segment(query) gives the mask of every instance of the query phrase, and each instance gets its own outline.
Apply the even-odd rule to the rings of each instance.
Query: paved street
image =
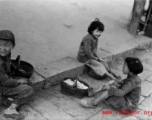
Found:
[[[23,106],[21,110],[26,116],[25,120],[36,120],[34,119],[41,120],[92,120],[112,120],[110,119],[117,120],[152,120],[152,88],[152,61],[152,49],[149,49],[148,52],[145,50],[136,50],[133,55],[129,55],[139,57],[142,61],[144,65],[144,71],[143,73],[139,75],[142,79],[142,89],[141,96],[138,109],[137,111],[139,111],[138,114],[120,115],[122,114],[118,113],[109,106],[107,105],[103,102],[100,103],[96,109],[92,109],[86,108],[81,107],[79,103],[80,99],[70,96],[63,95],[60,90],[60,85],[54,86],[46,90],[42,90],[36,93],[34,100],[27,105]],[[90,86],[97,87],[101,86],[109,80],[108,78],[101,81],[98,81],[91,78],[86,74],[82,74],[80,78],[84,81],[88,83]],[[123,58],[116,62],[114,68],[115,73],[116,72],[123,78],[127,77],[122,74]],[[103,111],[112,111],[112,114],[103,114]],[[8,120],[6,119],[7,118],[2,117],[2,120]],[[5,109],[1,107],[1,111]],[[3,113],[4,112],[1,112],[1,117]],[[9,120],[13,120],[11,119],[7,119]]]
[[[132,36],[127,30],[127,25],[129,21],[129,18],[133,4],[133,0],[89,0],[24,0],[0,0],[0,16],[1,20],[0,23],[1,29],[9,29],[16,35],[16,46],[11,56],[15,59],[17,55],[21,55],[23,60],[31,63],[35,67],[35,71],[33,81],[33,83],[43,82],[45,78],[51,77],[52,83],[55,83],[64,74],[62,73],[67,73],[72,69],[74,74],[76,68],[82,66],[76,59],[79,46],[83,36],[87,34],[87,30],[88,26],[92,20],[97,17],[101,19],[105,26],[105,30],[99,40],[98,53],[103,58],[112,58],[116,57],[113,62],[113,69],[123,78],[127,77],[122,74],[122,69],[124,57],[129,56],[134,56],[138,57],[142,60],[144,67],[144,72],[140,76],[142,79],[142,89],[140,101],[138,109],[139,114],[129,115],[122,115],[118,113],[109,106],[102,102],[98,106],[96,109],[86,109],[79,105],[80,99],[74,97],[61,94],[60,85],[52,86],[45,90],[41,90],[37,92],[33,101],[19,109],[25,116],[25,120],[112,120],[152,120],[152,50],[151,39],[143,36]],[[101,86],[109,80],[108,78],[101,81],[98,81],[91,78],[86,74],[80,76],[83,81],[87,82],[90,86],[97,87]],[[0,120],[13,120],[10,118],[6,118],[2,115],[7,106],[0,106]],[[113,114],[103,114],[103,111],[109,111]],[[132,53],[128,51],[133,51],[134,47],[138,49]],[[38,90],[43,86],[37,86]],[[143,45],[149,45],[148,47]],[[147,50],[150,46],[151,48]]]

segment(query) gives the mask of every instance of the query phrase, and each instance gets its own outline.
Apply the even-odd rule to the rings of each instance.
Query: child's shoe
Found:
[[[17,109],[9,109],[9,108],[5,110],[4,113],[5,115],[16,114],[21,114],[15,110]]]
[[[90,99],[86,100],[88,99],[81,99],[81,101],[80,102],[83,107],[88,108],[94,108],[95,110],[96,106],[97,105],[93,105],[93,99],[88,100]]]
[[[4,117],[8,118],[17,119],[15,120],[20,120],[24,119],[24,116],[18,112],[17,113],[16,109],[9,109],[9,108],[5,110],[4,113]]]

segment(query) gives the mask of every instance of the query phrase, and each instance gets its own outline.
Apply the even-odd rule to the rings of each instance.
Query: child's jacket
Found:
[[[132,104],[135,108],[138,106],[138,103],[140,99],[141,91],[141,79],[136,75],[132,75],[134,76],[127,77],[127,79],[123,80],[123,82],[120,88],[117,88],[111,87],[108,92],[109,94],[109,96],[124,97],[128,104]]]
[[[83,38],[79,48],[77,59],[81,62],[85,62],[89,60],[90,59],[95,59],[93,58],[97,57],[97,53],[98,39],[96,39],[90,34],[87,35]]]

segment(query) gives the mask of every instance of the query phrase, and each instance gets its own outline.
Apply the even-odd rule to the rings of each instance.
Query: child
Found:
[[[103,64],[99,66],[101,67],[105,67],[104,68],[100,68],[105,71],[106,71],[105,74],[112,79],[115,79],[119,77],[111,70],[112,69],[108,66],[107,62],[102,59],[99,58],[97,54],[98,39],[101,35],[101,34],[104,30],[104,25],[99,21],[100,20],[96,18],[90,25],[88,29],[88,34],[83,38],[79,48],[78,54],[77,58],[79,62],[87,62],[87,64],[90,63],[97,64],[98,61],[98,64]],[[94,76],[93,74],[92,78]]]
[[[140,97],[141,91],[141,80],[138,75],[140,72],[141,74],[143,70],[143,66],[142,64],[138,58],[128,57],[125,60],[123,67],[123,73],[128,75],[126,79],[118,83],[117,85],[120,84],[120,87],[114,87],[107,84],[101,89],[93,91],[92,95],[93,94],[97,94],[95,93],[101,92],[100,96],[94,97],[92,99],[88,100],[82,99],[81,101],[81,105],[85,107],[95,107],[100,102],[104,100],[110,104],[113,107],[117,110],[133,110],[137,108]],[[102,91],[103,90],[105,91]]]
[[[98,62],[99,58],[97,55],[97,53],[98,39],[101,35],[101,34],[104,30],[104,25],[99,21],[100,20],[96,18],[95,21],[93,21],[90,25],[88,29],[88,33],[90,33],[86,35],[83,39],[80,45],[77,58],[79,62],[85,62],[91,59],[97,60]]]
[[[17,113],[17,109],[20,105],[25,103],[28,102],[33,94],[33,90],[31,86],[27,85],[28,83],[29,82],[25,79],[21,79],[17,80],[12,78],[11,73],[12,71],[10,70],[11,66],[10,64],[11,52],[15,45],[15,37],[13,33],[11,31],[7,30],[3,30],[1,31],[0,32],[0,86],[2,86],[2,91],[0,91],[2,95],[3,99],[4,98],[6,99],[3,101],[5,104],[6,100],[10,99],[8,100],[12,101],[10,107],[4,111],[4,115],[20,115],[18,111]]]

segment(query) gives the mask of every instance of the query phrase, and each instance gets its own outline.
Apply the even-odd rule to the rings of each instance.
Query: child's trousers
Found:
[[[8,87],[3,87],[2,94],[3,97],[6,98],[12,98],[13,99],[13,103],[18,105],[18,106],[22,104],[24,104],[28,102],[29,102],[32,97],[34,93],[33,88],[30,86],[25,84],[21,84],[16,87],[14,87],[10,88],[12,87],[6,88]]]
[[[132,105],[130,105],[128,101],[125,97],[112,96],[108,98],[109,99],[104,100],[116,110],[135,110],[136,108],[136,106]]]

